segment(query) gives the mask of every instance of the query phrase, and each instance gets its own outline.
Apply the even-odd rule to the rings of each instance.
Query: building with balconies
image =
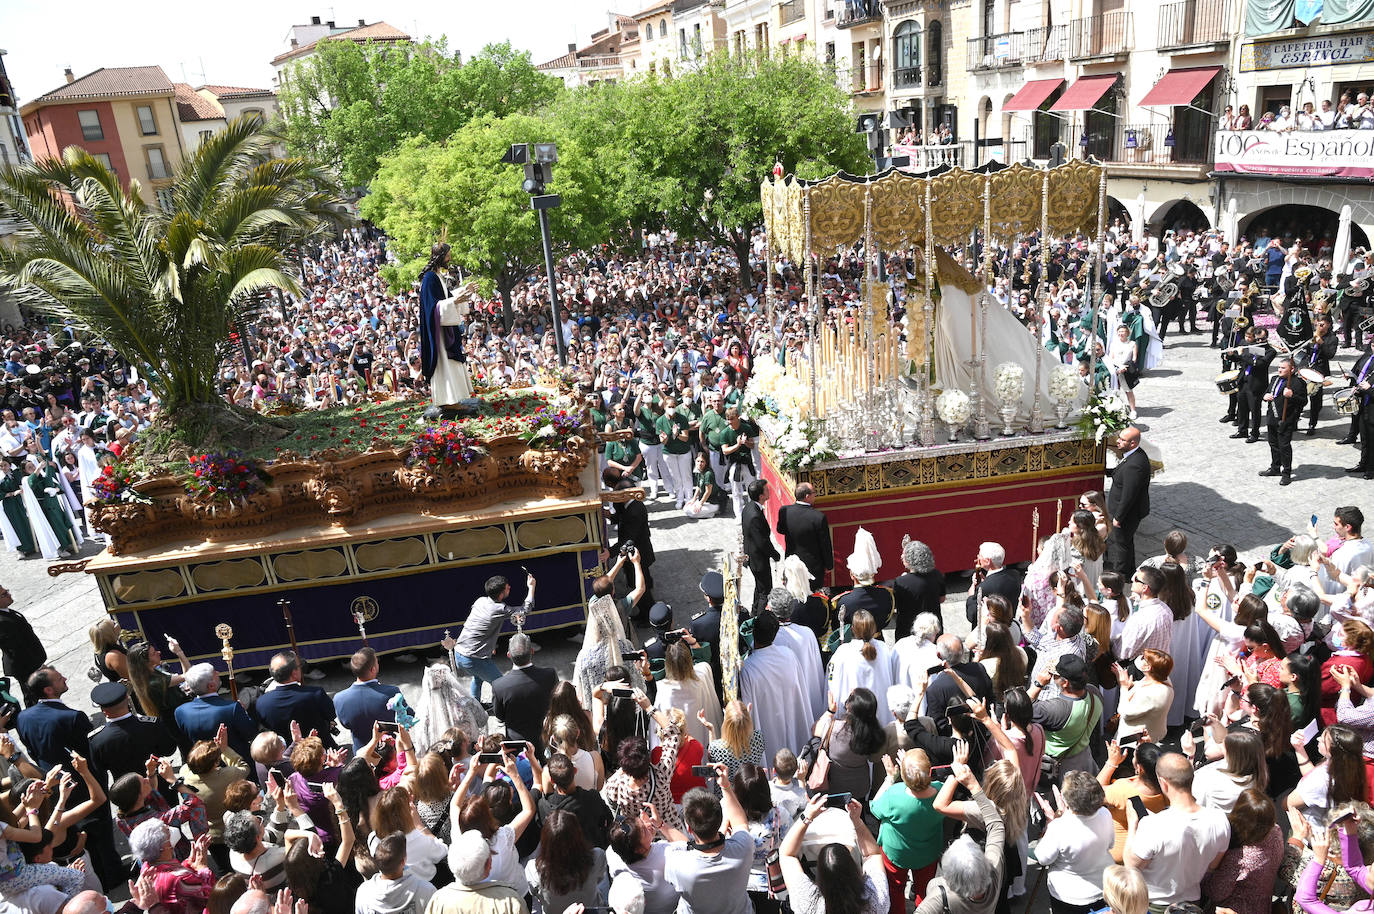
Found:
[[[634,75],[636,66],[643,72],[652,72],[652,60],[646,68],[638,24],[635,18],[610,14],[612,25],[593,33],[589,44],[581,49],[574,43],[569,43],[567,53],[549,61],[536,65],[536,69],[560,79],[570,88],[604,82],[616,82]]]

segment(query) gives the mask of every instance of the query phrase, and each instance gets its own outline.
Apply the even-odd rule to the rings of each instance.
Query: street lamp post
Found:
[[[504,164],[522,165],[526,171],[522,187],[531,197],[532,207],[537,215],[547,276],[549,299],[557,352],[560,366],[567,366],[567,348],[559,315],[556,280],[547,210],[561,206],[561,197],[556,194],[544,194],[545,186],[551,180],[552,166],[558,161],[556,143],[536,143],[532,144],[513,144],[500,161]]]

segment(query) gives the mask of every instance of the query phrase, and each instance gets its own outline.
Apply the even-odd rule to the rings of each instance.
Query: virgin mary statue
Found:
[[[442,241],[433,245],[430,259],[420,278],[420,318],[419,325],[422,372],[430,385],[432,402],[435,407],[453,406],[472,396],[472,386],[464,346],[469,305],[474,293],[470,283],[450,295],[441,273],[449,264],[450,246]]]

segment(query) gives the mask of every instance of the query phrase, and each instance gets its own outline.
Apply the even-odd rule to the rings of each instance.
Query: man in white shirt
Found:
[[[1335,509],[1331,528],[1342,543],[1331,555],[1330,560],[1343,574],[1349,574],[1361,566],[1374,564],[1374,547],[1362,535],[1363,513],[1357,506],[1343,506]],[[1329,574],[1327,566],[1323,564],[1318,571],[1318,578],[1327,594],[1340,594],[1347,588]]]
[[[1127,833],[1124,858],[1127,866],[1141,871],[1147,885],[1151,908],[1162,908],[1174,903],[1199,901],[1201,895],[1200,882],[1204,875],[1216,867],[1228,848],[1231,829],[1225,812],[1199,806],[1192,793],[1193,767],[1182,754],[1168,753],[1160,757],[1156,769],[1158,782],[1170,806],[1160,812],[1140,818],[1132,805],[1127,808]]]
[[[1334,129],[1335,114],[1330,99],[1322,99],[1320,109],[1316,116],[1316,129],[1325,130]]]

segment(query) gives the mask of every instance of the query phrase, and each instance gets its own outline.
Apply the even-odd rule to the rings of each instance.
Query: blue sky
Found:
[[[607,25],[608,0],[515,0],[509,3],[468,0],[384,0],[357,4],[331,0],[283,3],[278,0],[238,0],[223,5],[172,0],[129,0],[117,3],[71,0],[61,6],[61,21],[53,13],[59,8],[36,0],[0,0],[0,47],[7,51],[4,63],[22,103],[62,84],[67,65],[79,76],[103,66],[161,65],[171,80],[208,83],[266,88],[271,86],[270,59],[285,50],[291,24],[308,22],[313,15],[342,24],[382,19],[414,35],[448,35],[449,45],[469,56],[488,43],[509,39],[515,47],[531,50],[536,63],[559,56],[570,42],[585,44],[591,32]],[[636,0],[617,11],[635,13],[648,0]]]

